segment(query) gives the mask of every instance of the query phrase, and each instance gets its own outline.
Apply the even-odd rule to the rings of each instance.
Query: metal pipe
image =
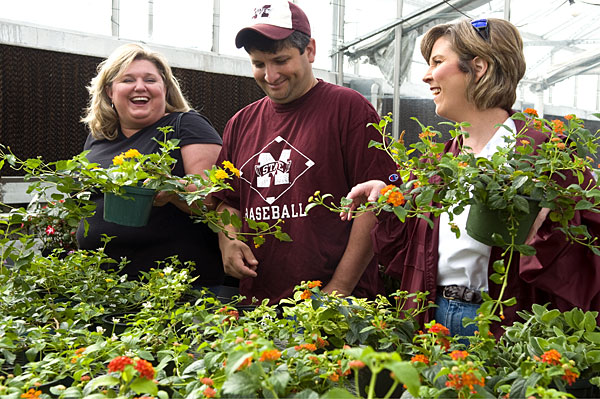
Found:
[[[211,51],[218,54],[219,53],[220,31],[220,0],[213,0],[213,22],[212,43],[212,47]]]
[[[111,26],[111,30],[112,36],[117,37],[119,37],[120,14],[120,0],[112,0]]]
[[[378,29],[365,35],[359,37],[343,45],[336,50],[333,51],[337,52],[342,52],[357,44],[378,34],[389,30],[399,25],[410,21],[411,20],[431,11],[441,6],[448,6],[448,0],[443,0],[438,3],[418,11],[408,16],[404,19],[400,18],[390,23],[389,23]],[[465,0],[466,4],[470,3],[474,0]]]
[[[148,38],[151,38],[153,34],[153,5],[154,1],[152,0],[148,0]]]
[[[333,0],[332,41],[332,49],[337,49],[343,42],[344,34],[345,0]],[[344,76],[343,65],[343,53],[334,51],[331,56],[332,66],[332,71],[336,73],[336,83],[339,85],[343,85]]]
[[[393,115],[394,121],[392,127],[392,133],[394,138],[398,139],[400,134],[400,97],[401,75],[402,42],[402,25],[398,24],[395,28],[394,57],[394,69],[393,77],[394,81],[393,104]],[[403,0],[397,0],[397,16],[400,21],[402,19]]]
[[[511,0],[505,0],[504,5],[504,18],[506,21],[510,21],[511,11]]]

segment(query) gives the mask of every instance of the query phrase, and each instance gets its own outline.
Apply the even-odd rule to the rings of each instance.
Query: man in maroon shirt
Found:
[[[335,201],[339,201],[355,183],[375,178],[387,180],[389,175],[394,173],[395,165],[384,152],[367,147],[371,140],[382,140],[376,130],[366,124],[380,120],[377,112],[365,98],[354,90],[330,84],[315,78],[312,69],[316,48],[307,17],[299,7],[285,0],[277,0],[259,4],[255,10],[252,24],[238,33],[235,44],[249,53],[255,80],[267,96],[243,109],[228,122],[224,132],[224,143],[218,162],[231,161],[241,172],[240,178],[233,181],[234,191],[218,192],[216,196],[223,201],[219,209],[235,213],[242,217],[273,224],[280,219],[284,220],[284,229],[294,242],[280,242],[269,237],[263,246],[251,249],[246,243],[220,235],[220,244],[226,273],[240,279],[240,293],[248,298],[269,299],[272,304],[291,294],[294,287],[302,281],[322,280],[325,292],[373,298],[382,288],[369,236],[375,221],[374,215],[366,214],[347,225],[325,208],[313,208],[308,215],[305,210],[309,198],[317,190],[333,194]],[[248,231],[245,222],[242,231]]]

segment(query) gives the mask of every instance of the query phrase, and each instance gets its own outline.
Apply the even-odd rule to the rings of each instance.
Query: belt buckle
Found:
[[[451,289],[456,287],[456,285],[451,285],[449,286],[444,286],[442,290],[442,297],[449,300],[455,300],[457,299],[455,295],[454,297],[450,292]]]

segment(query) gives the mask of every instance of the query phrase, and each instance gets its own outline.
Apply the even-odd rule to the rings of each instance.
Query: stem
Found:
[[[509,254],[508,263],[505,268],[502,285],[499,296],[496,300],[496,302],[492,310],[491,314],[493,315],[501,304],[501,301],[503,297],[505,290],[507,286],[508,279],[508,275],[512,261],[513,256],[515,248],[515,222],[514,218],[511,218],[511,230],[510,228],[511,236],[511,243],[508,248]],[[503,314],[503,310],[501,310],[501,315]],[[503,255],[507,253],[505,251]]]
[[[381,370],[379,367],[376,373],[372,368],[371,371],[371,378],[369,384],[369,389],[367,394],[367,398],[370,399],[375,397],[374,394],[375,387],[377,376]]]
[[[395,379],[393,384],[384,397],[384,399],[386,399],[390,398],[392,394],[396,388],[399,384],[400,383],[396,380]]]

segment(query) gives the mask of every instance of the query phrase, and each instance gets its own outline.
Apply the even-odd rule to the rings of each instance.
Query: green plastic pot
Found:
[[[149,219],[153,204],[154,197],[156,192],[155,190],[141,187],[124,186],[125,194],[121,195],[117,195],[113,193],[104,193],[104,210],[103,217],[105,221],[111,222],[126,226],[135,227],[141,227],[146,225]]]
[[[512,241],[506,224],[507,220],[507,213],[500,210],[494,209],[490,209],[482,203],[471,204],[466,225],[467,234],[476,240],[490,246],[498,246],[492,238],[493,233],[501,235],[505,243],[509,243]],[[524,244],[528,234],[540,210],[539,201],[531,199],[528,199],[529,214],[519,214],[517,218],[518,224],[515,239],[515,244]]]

